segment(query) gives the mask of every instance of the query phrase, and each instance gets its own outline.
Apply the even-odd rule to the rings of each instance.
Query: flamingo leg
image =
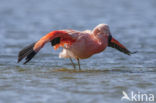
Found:
[[[79,69],[80,70],[81,70],[80,63],[80,62],[79,58],[77,58]]]
[[[73,58],[69,58],[74,68],[74,71],[76,69],[75,65],[72,59]]]

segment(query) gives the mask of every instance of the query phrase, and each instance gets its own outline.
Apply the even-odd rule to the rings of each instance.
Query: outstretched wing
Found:
[[[109,34],[108,41],[108,46],[116,49],[120,51],[121,52],[126,53],[124,54],[130,55],[135,53],[137,52],[131,52],[124,46],[118,41],[115,39],[110,35]]]
[[[61,46],[65,45],[63,44],[72,45],[73,42],[75,42],[75,39],[65,31],[54,31],[49,33],[43,37],[38,41],[26,47],[19,52],[18,57],[18,63],[24,59],[25,57],[25,61],[24,64],[28,63],[39,51],[46,43],[51,42],[51,45],[55,47],[53,48],[56,49],[60,46]]]

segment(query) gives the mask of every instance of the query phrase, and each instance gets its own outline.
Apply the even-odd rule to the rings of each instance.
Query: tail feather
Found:
[[[124,54],[130,55],[135,53],[137,52],[131,52],[119,42],[116,40],[110,35],[108,41],[108,46],[116,49],[120,51],[121,52],[126,53]]]
[[[19,52],[19,54],[18,54],[18,63],[25,58],[26,61],[24,63],[25,64],[31,60],[36,55],[36,52],[33,50],[33,48],[36,42],[31,44],[31,45],[28,46],[23,49]],[[26,58],[25,57],[26,57]]]

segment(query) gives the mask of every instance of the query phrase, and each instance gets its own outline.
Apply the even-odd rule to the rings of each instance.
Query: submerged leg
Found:
[[[75,71],[76,68],[74,62],[73,63],[72,58],[69,58],[74,68]]]
[[[79,69],[80,70],[81,70],[80,63],[80,62],[79,58],[77,58]]]

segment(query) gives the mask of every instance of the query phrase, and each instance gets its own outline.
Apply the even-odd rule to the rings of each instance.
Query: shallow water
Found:
[[[155,20],[156,16],[156,0],[106,0],[99,0],[95,1],[87,0],[68,0],[64,1],[58,0],[35,0],[31,1],[25,0],[1,0],[0,3],[0,77],[0,103],[55,103],[59,102],[66,103],[78,103],[82,102],[87,103],[121,103],[122,91],[126,91],[130,95],[131,91],[145,93],[151,93],[156,96],[156,46],[155,38],[156,40],[156,24]],[[105,23],[109,24],[112,32],[112,35],[128,48],[133,51],[138,51],[138,53],[131,56],[125,55],[111,48],[108,48],[103,52],[85,60],[81,60],[82,71],[74,71],[69,60],[63,59],[59,59],[58,55],[61,49],[54,51],[49,44],[29,63],[27,65],[17,64],[17,57],[19,50],[37,40],[50,31],[58,29],[75,29],[80,30],[91,29],[99,23]]]

